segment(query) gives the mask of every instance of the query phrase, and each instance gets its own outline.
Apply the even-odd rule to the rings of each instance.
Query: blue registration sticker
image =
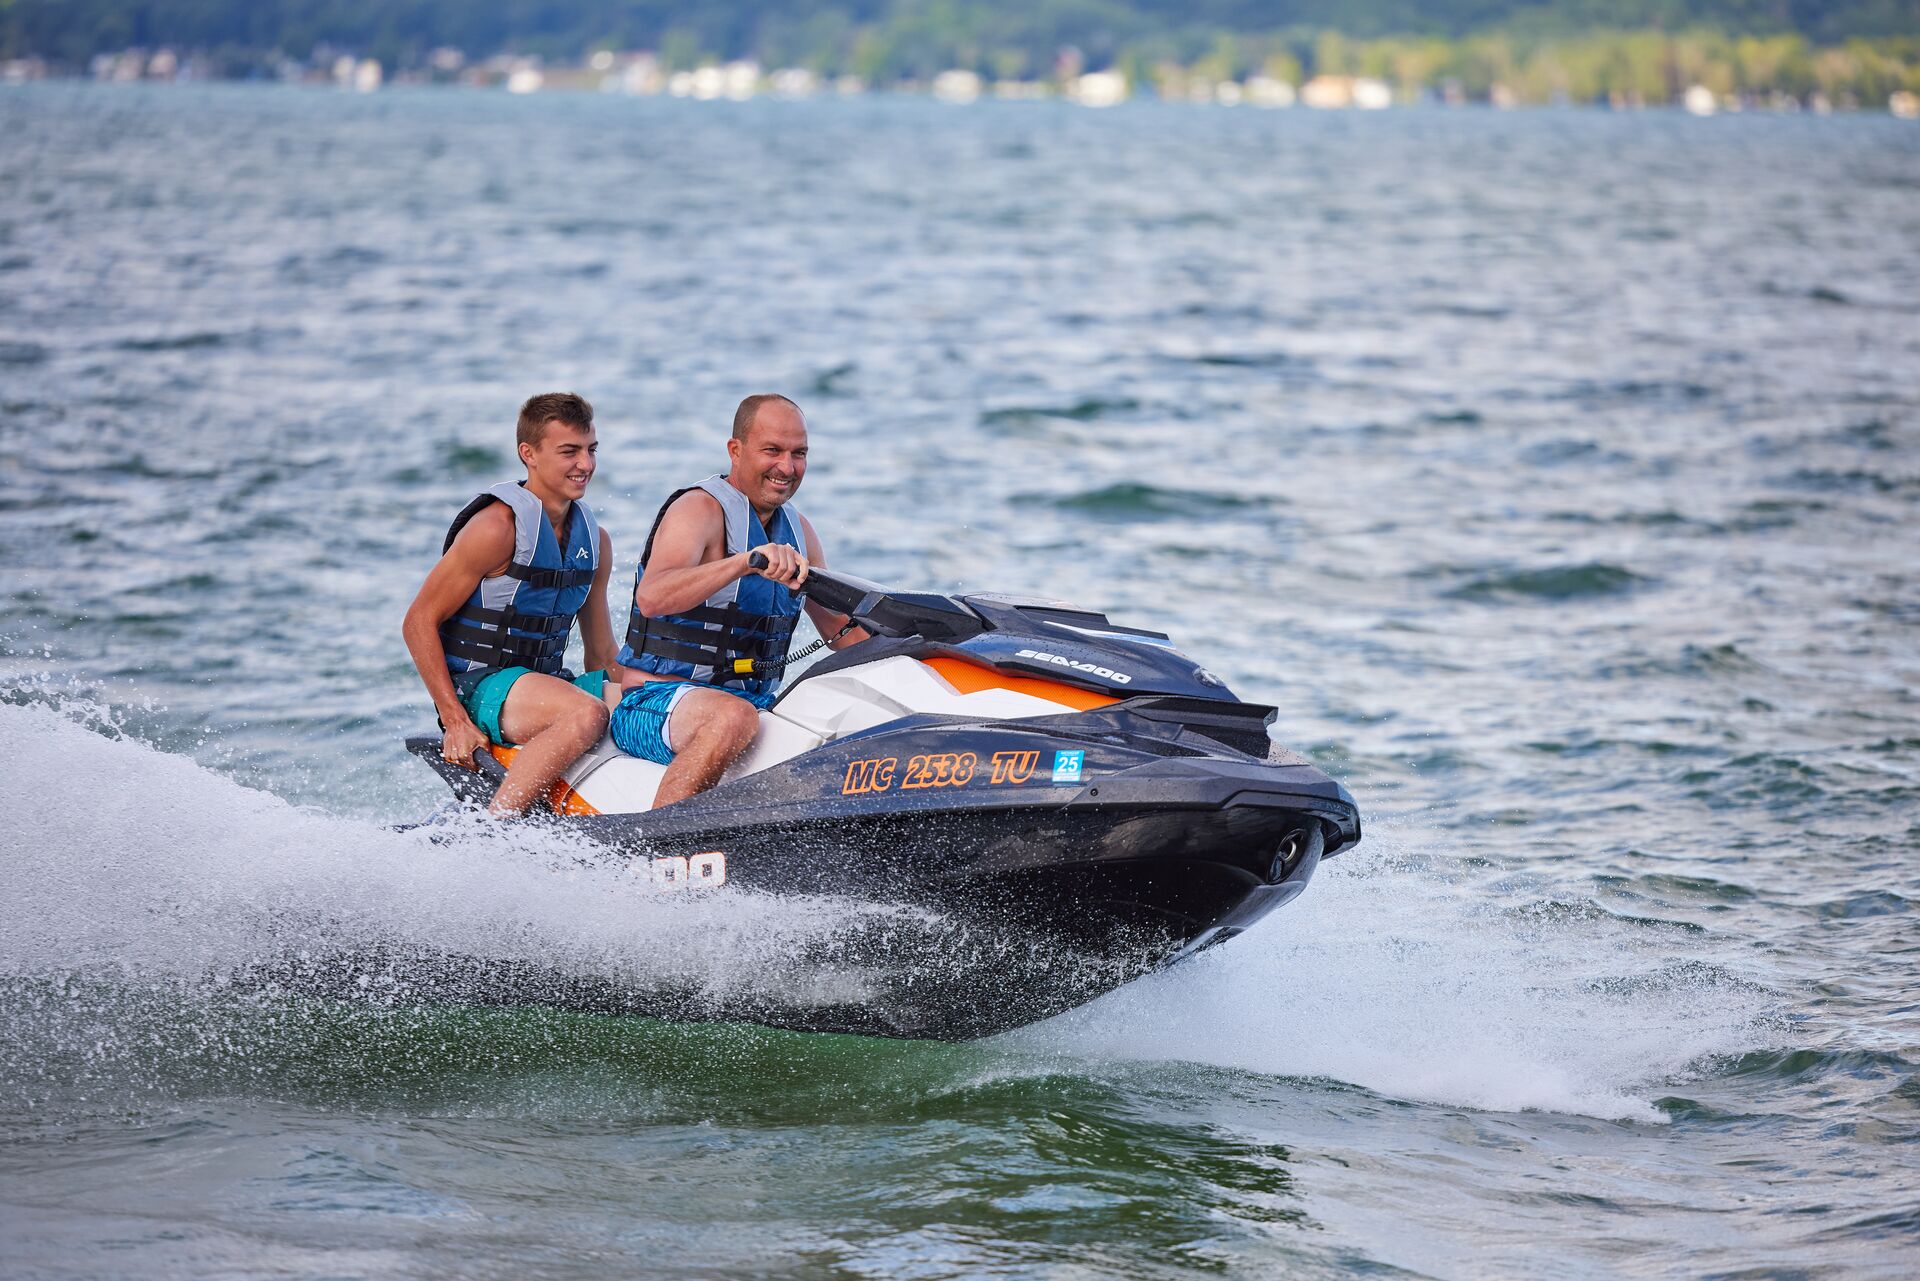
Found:
[[[1055,784],[1082,782],[1085,750],[1062,750],[1056,752],[1053,763],[1052,780]]]

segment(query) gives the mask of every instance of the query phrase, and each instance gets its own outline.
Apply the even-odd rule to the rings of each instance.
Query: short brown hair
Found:
[[[585,430],[593,428],[593,407],[578,394],[554,392],[536,395],[528,399],[520,409],[516,433],[516,443],[538,447],[544,436],[547,423],[556,420],[570,426]]]
[[[759,410],[766,403],[776,401],[788,404],[798,413],[800,408],[788,397],[775,393],[761,393],[748,396],[741,401],[733,418],[732,437],[742,441],[746,440]]]

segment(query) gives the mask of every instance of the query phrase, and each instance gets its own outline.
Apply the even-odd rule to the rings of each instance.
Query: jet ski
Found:
[[[814,602],[857,621],[871,636],[796,674],[765,712],[755,741],[713,789],[655,810],[651,805],[665,767],[623,754],[608,740],[576,762],[550,794],[551,820],[622,860],[664,894],[712,894],[729,887],[774,895],[828,895],[921,908],[952,925],[933,956],[890,956],[884,935],[835,960],[890,977],[861,1001],[691,1010],[692,1017],[737,1018],[788,1027],[944,1039],[986,1036],[1047,1017],[1233,937],[1301,893],[1321,862],[1361,840],[1359,811],[1347,789],[1268,735],[1275,708],[1244,702],[1162,633],[1117,624],[1093,609],[1027,596],[896,591],[845,573],[813,568],[803,589]],[[477,774],[444,762],[438,734],[406,741],[467,802],[484,804],[516,749],[495,746]],[[585,1008],[688,1017],[659,994],[605,989],[561,1002]]]

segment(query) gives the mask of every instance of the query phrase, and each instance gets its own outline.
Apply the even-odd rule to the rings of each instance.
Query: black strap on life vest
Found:
[[[550,675],[564,666],[564,655],[574,615],[525,615],[509,609],[496,610],[467,605],[450,617],[439,630],[443,649],[448,657],[468,659],[488,667],[524,667]]]
[[[549,675],[560,671],[575,615],[528,615],[511,609],[491,609],[468,603],[442,623],[439,633],[445,655],[497,668],[518,666]],[[535,587],[561,590],[592,584],[595,570],[543,569],[511,561],[502,574]],[[455,517],[443,544],[443,556],[468,522],[498,498],[482,493]],[[574,513],[569,509],[566,525],[570,529]]]
[[[633,609],[625,640],[634,652],[713,669],[712,684],[750,681],[779,673],[785,666],[784,658],[799,616],[779,616],[751,613],[731,604],[723,607],[698,606],[672,618],[651,619]]]
[[[649,618],[635,605],[631,610],[625,639],[632,652],[713,669],[710,681],[715,684],[742,683],[778,674],[785,666],[785,658],[799,615],[782,616],[750,612],[733,603],[723,606],[698,605],[670,618]],[[650,559],[657,533],[669,508],[683,495],[703,487],[692,486],[673,492],[658,511],[639,560],[642,572]]]

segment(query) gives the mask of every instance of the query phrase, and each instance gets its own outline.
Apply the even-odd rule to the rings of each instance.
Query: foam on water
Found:
[[[1337,1080],[1398,1098],[1503,1111],[1542,1110],[1647,1122],[1667,1119],[1651,1102],[1705,1061],[1749,1051],[1764,1042],[1774,997],[1699,968],[1667,938],[1613,917],[1514,910],[1514,897],[1493,884],[1451,882],[1403,857],[1414,835],[1375,825],[1362,848],[1325,864],[1301,899],[1234,942],[1020,1035],[1024,1042],[1102,1057],[1191,1061],[1273,1075]]]
[[[778,986],[784,1001],[845,1001],[861,997],[859,974],[818,972],[791,964],[815,944],[902,910],[821,898],[774,900],[735,891],[668,896],[615,860],[551,831],[471,820],[406,833],[299,808],[130,739],[112,737],[68,711],[34,703],[0,706],[0,730],[16,746],[0,787],[0,801],[11,815],[11,854],[0,866],[0,890],[11,907],[0,940],[0,977],[16,980],[71,978],[213,988],[252,973],[344,955],[451,954],[613,983],[690,985],[716,998]]]

